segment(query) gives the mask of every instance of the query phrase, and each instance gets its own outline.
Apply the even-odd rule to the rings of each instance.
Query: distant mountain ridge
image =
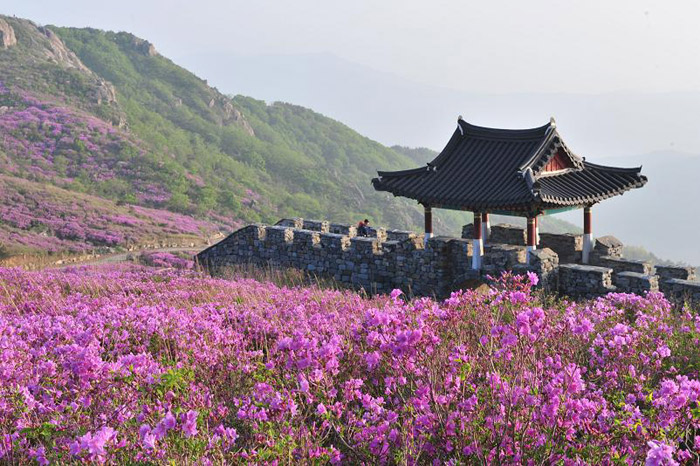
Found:
[[[284,99],[308,106],[350,125],[370,137],[383,143],[428,147],[435,150],[441,150],[453,129],[452,124],[459,114],[474,124],[491,127],[520,128],[541,126],[553,115],[572,149],[590,158],[632,156],[658,150],[700,153],[700,133],[696,129],[700,124],[700,91],[658,93],[612,92],[600,94],[554,93],[522,93],[493,94],[472,92],[468,89],[452,89],[428,85],[349,61],[329,53],[247,56],[202,54],[181,57],[186,63],[204,73],[222,89],[233,88],[269,101]]]

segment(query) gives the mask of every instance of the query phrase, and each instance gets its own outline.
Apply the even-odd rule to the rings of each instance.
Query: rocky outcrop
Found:
[[[45,27],[38,28],[45,36],[48,40],[48,45],[44,50],[45,55],[48,60],[61,65],[88,73],[92,75],[92,71],[82,63],[82,62],[63,42],[57,34],[50,29]]]
[[[17,44],[17,41],[14,30],[4,19],[0,18],[0,48],[6,49],[13,46]]]
[[[224,111],[225,111],[229,119],[242,128],[251,136],[255,136],[255,133],[252,127],[240,111],[233,106],[229,101],[224,107]]]
[[[101,78],[98,78],[97,85],[95,91],[95,102],[99,105],[104,103],[109,104],[116,102],[116,90],[113,84]]]
[[[159,55],[154,45],[148,41],[140,38],[134,37],[133,42],[135,48],[141,53],[147,56],[154,57]]]

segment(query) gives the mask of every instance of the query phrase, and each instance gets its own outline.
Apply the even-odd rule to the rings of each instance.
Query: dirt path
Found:
[[[175,247],[173,248],[149,249],[106,255],[96,259],[80,262],[66,263],[57,266],[60,267],[76,266],[89,265],[96,265],[113,263],[126,262],[129,256],[136,256],[142,252],[174,252],[193,251],[198,252],[204,249],[203,247]]]

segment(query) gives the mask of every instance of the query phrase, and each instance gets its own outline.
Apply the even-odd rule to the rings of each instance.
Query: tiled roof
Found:
[[[537,213],[545,209],[589,205],[644,185],[647,178],[640,174],[641,167],[629,169],[602,166],[587,162],[571,152],[561,139],[553,122],[538,128],[519,130],[496,129],[474,126],[459,119],[457,129],[443,151],[425,167],[393,172],[378,172],[379,177],[372,180],[375,189],[414,199],[425,205],[447,208],[476,211],[504,210]],[[571,161],[570,168],[555,172],[543,172],[547,162],[558,153]]]

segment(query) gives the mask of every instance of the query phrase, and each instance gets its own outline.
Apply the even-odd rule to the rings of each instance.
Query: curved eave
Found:
[[[428,166],[422,167],[396,171],[378,171],[379,178],[400,177],[413,175],[420,174],[431,171],[432,167]]]
[[[582,170],[568,172],[558,176],[551,176],[538,178],[541,200],[547,207],[554,206],[582,206],[596,203],[624,193],[630,190],[643,187],[648,179],[640,173],[642,167],[632,168],[611,167],[584,162],[584,166]]]
[[[438,198],[420,193],[413,187],[425,192],[424,185],[426,176],[430,176],[433,172],[422,169],[416,173],[410,173],[400,177],[381,177],[372,179],[372,184],[376,191],[388,192],[397,197],[404,197],[412,199],[424,205],[429,205],[436,208],[442,208],[455,210],[478,211],[505,209],[523,211],[530,211],[538,202],[534,194],[528,191],[514,193],[513,197],[506,199],[496,199],[489,201],[450,197]]]

